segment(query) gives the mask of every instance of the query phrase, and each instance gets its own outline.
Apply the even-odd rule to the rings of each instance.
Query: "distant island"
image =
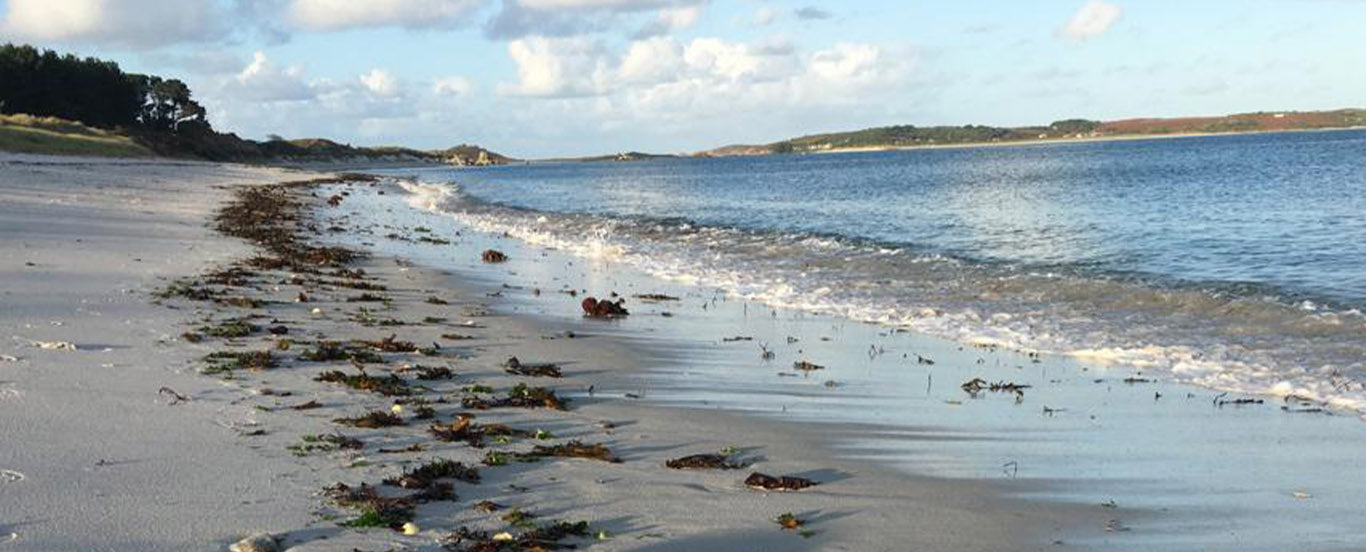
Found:
[[[1174,118],[1139,118],[1104,122],[1082,119],[1071,119],[1054,122],[1046,126],[1000,127],[978,125],[921,127],[912,125],[878,127],[854,131],[809,135],[767,144],[753,145],[731,145],[696,153],[694,157],[716,157],[882,150],[928,147],[1027,143],[1240,133],[1338,129],[1366,127],[1366,109],[1343,109],[1330,111],[1244,113],[1222,116]]]

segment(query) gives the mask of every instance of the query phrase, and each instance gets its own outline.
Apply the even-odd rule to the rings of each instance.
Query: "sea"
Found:
[[[675,284],[713,290],[746,302],[868,323],[972,345],[1071,357],[1089,363],[1133,367],[1162,380],[1228,392],[1287,398],[1340,411],[1366,412],[1366,131],[1352,130],[853,153],[720,158],[671,158],[634,162],[555,162],[480,168],[429,168],[401,171],[428,204],[469,228],[584,258],[609,261]]]

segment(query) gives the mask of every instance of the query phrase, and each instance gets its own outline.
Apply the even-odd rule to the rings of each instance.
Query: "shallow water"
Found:
[[[1125,379],[1153,377],[1133,367],[1092,365],[1054,356],[1037,356],[991,347],[975,347],[834,316],[777,308],[729,297],[727,290],[659,280],[625,262],[589,258],[471,229],[463,215],[407,208],[410,200],[425,208],[424,195],[404,196],[396,188],[384,196],[360,190],[342,204],[350,225],[379,225],[372,236],[341,234],[337,238],[454,271],[504,292],[500,308],[527,313],[583,335],[607,335],[641,344],[649,371],[630,381],[603,384],[597,393],[622,399],[630,392],[658,405],[721,409],[806,424],[838,424],[829,444],[846,455],[892,465],[911,473],[956,478],[994,479],[1006,489],[1036,498],[1091,505],[1115,517],[1117,530],[1068,541],[1084,549],[1151,550],[1355,550],[1366,542],[1366,528],[1359,523],[1366,494],[1366,427],[1356,417],[1309,411],[1315,405],[1275,400],[1262,404],[1215,406],[1221,394],[1178,384]],[[628,298],[633,314],[622,321],[583,320],[569,289],[677,295],[681,300],[651,303]],[[1022,397],[987,392],[973,398],[958,386],[973,377],[1031,385]],[[436,245],[383,238],[389,232],[408,237],[419,224],[454,244]],[[488,246],[508,252],[512,261],[496,266],[479,264],[477,253]],[[826,367],[807,376],[793,375],[792,362],[808,360]],[[761,358],[760,344],[775,352],[771,360]]]
[[[882,153],[629,163],[553,164],[477,169],[407,171],[425,180],[451,183],[443,190],[427,190],[435,204],[471,227],[565,250],[581,257],[608,259],[668,280],[722,289],[730,295],[772,305],[891,325],[965,343],[985,343],[1147,368],[1169,379],[1230,391],[1302,396],[1341,408],[1366,410],[1366,185],[1366,131],[1344,131],[990,148],[923,150]]]

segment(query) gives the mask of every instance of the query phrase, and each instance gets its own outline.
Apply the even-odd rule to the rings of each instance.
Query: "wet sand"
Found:
[[[630,344],[648,369],[622,372],[598,385],[599,394],[634,395],[650,405],[738,414],[795,429],[838,458],[870,463],[907,474],[986,484],[1007,495],[1054,506],[1062,504],[1083,512],[1063,542],[1089,549],[1150,550],[1243,550],[1256,549],[1355,550],[1366,537],[1358,523],[1366,486],[1362,421],[1354,414],[1323,409],[1321,405],[1277,398],[1233,395],[1164,382],[1138,368],[965,345],[820,314],[771,309],[691,285],[648,278],[606,258],[578,258],[502,236],[479,234],[447,214],[427,212],[423,199],[390,187],[385,195],[358,193],[329,215],[369,233],[338,235],[338,241],[399,254],[423,264],[443,267],[500,295],[496,311],[531,315],[541,323]],[[567,289],[620,292],[634,311],[629,319],[607,323],[581,318]],[[1021,393],[965,392],[960,385],[975,378],[1028,385]],[[509,263],[490,266],[457,252],[493,247],[509,253]],[[442,246],[413,240],[405,231],[420,226],[456,243]],[[663,292],[680,300],[649,303],[632,295]],[[799,360],[825,367],[803,375],[791,368]],[[761,344],[774,353],[771,359],[761,357]]]
[[[262,253],[245,242],[213,233],[207,222],[235,188],[315,177],[304,173],[196,163],[138,163],[6,156],[0,159],[0,225],[4,281],[0,325],[11,338],[0,349],[0,470],[0,548],[43,551],[221,549],[250,532],[269,531],[289,550],[439,550],[461,526],[492,534],[527,530],[472,506],[484,499],[536,514],[535,522],[587,520],[589,535],[566,541],[597,550],[1013,550],[1072,549],[1074,539],[1104,539],[1112,513],[1099,505],[1020,498],[1021,487],[987,479],[928,477],[838,452],[839,439],[861,433],[854,424],[798,423],[696,408],[682,409],[654,399],[693,391],[650,375],[669,366],[652,343],[622,329],[666,328],[670,319],[640,313],[606,326],[582,319],[573,308],[578,300],[554,292],[549,283],[578,269],[550,263],[521,264],[548,282],[543,294],[512,288],[508,268],[461,275],[383,252],[321,275],[284,268],[252,268],[217,285],[204,283],[203,274]],[[458,498],[414,505],[411,536],[386,528],[360,529],[340,526],[361,514],[321,493],[336,484],[374,484],[388,498],[411,494],[379,483],[437,458],[478,467],[481,482],[450,481]],[[383,353],[363,366],[369,376],[397,376],[414,394],[393,398],[314,379],[325,371],[359,373],[349,360],[310,362],[299,357],[323,341],[380,340],[391,335],[435,351]],[[500,394],[519,383],[550,388],[571,400],[568,410],[465,409],[461,399],[493,396],[474,389],[484,385]],[[461,412],[475,412],[477,421],[545,434],[489,441],[484,449],[434,440],[427,425],[450,422]],[[486,466],[487,452],[517,453],[574,440],[607,446],[622,463],[560,458]],[[329,225],[327,212],[345,212],[351,197],[332,208],[301,187],[292,190],[325,218],[317,227],[334,238],[391,234],[416,241],[416,229]],[[664,468],[666,459],[731,448],[752,467],[733,471],[681,471]],[[269,351],[278,364],[265,370],[236,369],[206,374],[205,354]],[[749,490],[741,483],[751,471],[807,477],[821,484],[797,493]],[[333,420],[391,408],[398,401],[404,425],[374,429],[344,427]],[[502,363],[509,357],[560,365],[565,378],[530,378],[505,374]],[[451,237],[454,244],[421,243],[441,259],[477,260],[483,243]],[[220,302],[156,296],[174,283],[212,288]],[[197,329],[244,317],[256,329],[238,337],[212,337]],[[361,440],[361,448],[327,447],[308,437],[333,433]],[[807,536],[782,529],[773,519],[788,511],[806,522]],[[453,379],[417,380],[416,366],[451,368]],[[333,271],[363,269],[365,278],[347,279]],[[417,419],[421,406],[431,407],[434,420]],[[531,303],[556,316],[531,316]],[[1033,480],[1022,484],[1041,492],[1050,486]],[[610,291],[612,282],[598,281],[594,293]],[[280,326],[289,333],[273,336],[263,328]],[[361,183],[353,195],[377,189]],[[200,331],[197,343],[181,335]],[[315,400],[318,408],[293,409]]]

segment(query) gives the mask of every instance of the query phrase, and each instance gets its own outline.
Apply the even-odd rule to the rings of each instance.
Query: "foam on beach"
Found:
[[[1307,399],[1340,409],[1366,411],[1366,319],[1359,311],[1280,301],[1277,297],[1231,293],[1227,290],[1162,288],[1118,280],[986,266],[885,245],[809,234],[764,232],[694,224],[690,221],[545,212],[485,203],[448,183],[401,182],[415,207],[445,213],[473,230],[516,238],[531,245],[557,249],[587,260],[622,263],[666,281],[722,290],[730,296],[786,309],[834,315],[857,321],[880,324],[973,345],[1070,356],[1092,363],[1136,367],[1181,382],[1222,391]]]

